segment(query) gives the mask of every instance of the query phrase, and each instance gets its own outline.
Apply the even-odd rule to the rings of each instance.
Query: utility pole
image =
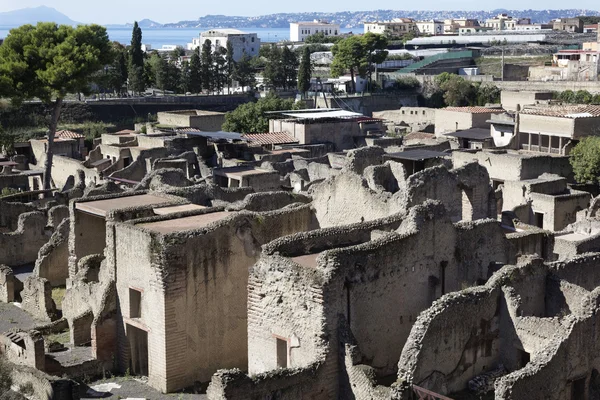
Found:
[[[505,50],[503,45],[502,47],[502,63],[501,80],[504,81],[504,77],[505,59],[505,54],[504,56]]]

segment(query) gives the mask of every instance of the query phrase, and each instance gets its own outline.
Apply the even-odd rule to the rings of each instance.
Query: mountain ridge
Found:
[[[0,12],[0,26],[18,26],[26,24],[35,24],[38,22],[54,22],[58,24],[77,25],[79,23],[71,19],[64,14],[53,8],[45,6],[26,8],[4,12]]]

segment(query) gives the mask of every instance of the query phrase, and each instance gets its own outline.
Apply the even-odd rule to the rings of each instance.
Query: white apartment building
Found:
[[[187,50],[193,50],[202,46],[206,40],[210,40],[213,51],[219,47],[226,48],[229,41],[233,48],[233,58],[235,61],[239,61],[245,52],[249,56],[253,57],[258,55],[260,47],[260,40],[256,33],[246,33],[242,31],[234,29],[216,29],[200,33],[200,38],[194,38],[192,42],[187,44]]]
[[[416,22],[417,29],[420,35],[442,35],[444,32],[444,23],[440,21],[431,20],[429,21],[420,21]]]
[[[340,25],[335,23],[330,23],[324,20],[315,20],[311,22],[296,22],[290,23],[290,41],[295,42],[302,42],[309,36],[318,33],[322,33],[327,36],[336,36],[340,34]]]
[[[505,30],[516,30],[517,25],[531,25],[531,18],[515,18],[504,13],[502,13],[490,19],[485,20],[484,26],[491,29],[500,31]]]
[[[410,32],[414,33],[418,33],[417,25],[416,25],[415,21],[409,18],[398,18],[390,21],[374,22],[364,22],[364,34],[369,32],[377,34],[382,34],[394,36],[401,36]]]

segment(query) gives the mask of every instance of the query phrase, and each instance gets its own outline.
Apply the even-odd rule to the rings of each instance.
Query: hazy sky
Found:
[[[345,11],[388,9],[410,9],[433,10],[489,10],[498,8],[517,9],[556,9],[565,8],[600,9],[598,0],[582,0],[575,2],[565,2],[561,0],[534,0],[524,2],[520,0],[506,0],[500,3],[492,0],[477,1],[467,0],[422,0],[418,2],[402,2],[395,0],[374,0],[367,2],[359,0],[337,0],[324,2],[320,0],[289,1],[275,0],[239,0],[217,1],[163,0],[105,0],[99,1],[79,0],[0,0],[0,12],[43,5],[55,8],[75,21],[87,23],[123,23],[148,18],[161,23],[174,22],[182,20],[193,20],[208,14],[253,16],[280,12]]]

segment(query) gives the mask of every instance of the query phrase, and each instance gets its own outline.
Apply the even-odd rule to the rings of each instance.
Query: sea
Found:
[[[187,43],[191,43],[193,38],[199,37],[201,32],[209,30],[214,28],[142,28],[142,43],[151,45],[153,49],[161,48],[164,45],[179,45],[186,48]],[[289,40],[290,36],[290,32],[289,28],[243,28],[239,30],[250,33],[257,33],[262,42],[276,42]],[[107,30],[110,40],[119,42],[126,45],[131,42],[132,27],[109,27]],[[0,26],[0,38],[5,38],[12,27],[6,27]],[[342,33],[356,32],[354,33],[362,33],[362,27],[351,29],[341,28]]]

